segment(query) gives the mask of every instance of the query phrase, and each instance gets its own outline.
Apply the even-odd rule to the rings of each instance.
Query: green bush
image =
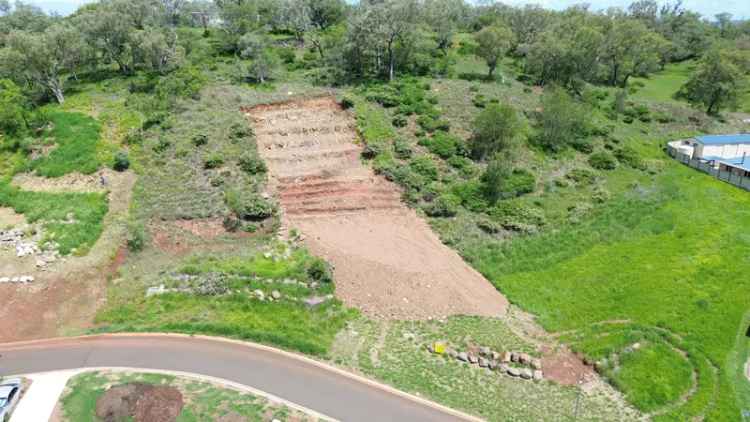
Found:
[[[393,126],[398,127],[405,127],[408,123],[408,121],[406,117],[400,114],[397,115],[392,118],[392,122]]]
[[[603,170],[614,170],[617,166],[617,161],[615,157],[610,153],[605,151],[600,151],[592,154],[589,158],[589,163],[593,168]]]
[[[473,124],[473,132],[470,144],[471,153],[474,158],[481,159],[489,158],[502,151],[509,149],[524,131],[524,122],[513,107],[506,105],[492,104],[488,106],[478,115]]]
[[[577,138],[572,140],[570,144],[574,149],[585,154],[590,154],[594,149],[594,145],[591,139],[585,138]]]
[[[128,170],[130,166],[130,161],[127,152],[123,151],[120,151],[115,154],[114,158],[113,169],[116,171],[120,172]]]
[[[263,220],[272,216],[276,213],[276,209],[275,205],[257,194],[243,191],[232,190],[225,192],[225,201],[230,210],[236,214],[239,219],[246,221],[256,221]]]
[[[437,132],[430,138],[423,138],[420,143],[428,148],[431,152],[444,159],[447,159],[463,151],[464,149],[462,140],[446,132]]]
[[[267,169],[265,162],[254,152],[246,152],[242,154],[238,160],[239,168],[248,174],[253,175],[265,173]]]
[[[433,217],[442,217],[444,218],[456,216],[460,203],[460,199],[450,194],[445,194],[438,197],[424,208],[426,215]]]
[[[333,277],[331,269],[329,265],[324,260],[317,258],[312,258],[307,267],[306,272],[309,278],[315,281],[323,283],[330,283],[333,281]]]
[[[146,235],[145,232],[145,228],[143,224],[135,222],[130,222],[127,226],[127,230],[126,243],[128,250],[132,252],[139,252],[144,248]]]
[[[427,156],[420,156],[412,159],[409,164],[410,168],[417,173],[422,176],[430,180],[437,180],[438,176],[438,168],[434,161]]]
[[[208,136],[204,134],[196,134],[192,139],[192,143],[197,147],[199,147],[207,144],[208,142]]]
[[[478,180],[472,180],[453,184],[450,188],[451,194],[460,199],[460,204],[465,208],[473,212],[483,212],[488,208],[489,204],[484,194],[483,184]]]
[[[401,138],[394,139],[393,145],[395,154],[397,158],[402,159],[408,159],[412,157],[413,151],[411,146],[409,142]]]
[[[283,63],[289,65],[294,64],[296,57],[295,49],[292,47],[286,47],[277,49],[277,54]]]
[[[578,184],[585,185],[589,185],[593,184],[596,180],[596,174],[592,171],[588,169],[580,168],[576,168],[578,169],[573,169],[565,176],[569,179],[573,181]]]
[[[624,164],[636,169],[645,170],[646,166],[644,162],[636,150],[628,146],[623,147],[615,150],[614,155],[620,163]]]
[[[223,156],[219,153],[215,152],[210,154],[209,156],[204,159],[204,169],[215,169],[220,167],[224,165],[224,160]]]

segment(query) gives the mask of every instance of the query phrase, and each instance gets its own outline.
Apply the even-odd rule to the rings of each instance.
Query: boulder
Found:
[[[519,377],[520,375],[520,370],[517,368],[513,367],[509,367],[507,370],[507,374],[513,377]]]
[[[535,370],[533,373],[533,378],[535,381],[539,381],[543,379],[543,372],[540,370]]]
[[[503,353],[501,361],[504,363],[509,363],[511,360],[512,355],[511,352],[507,351]]]
[[[492,351],[491,354],[491,359],[496,361],[500,359],[500,354],[497,352],[496,351]]]
[[[529,380],[533,378],[533,373],[530,369],[526,368],[525,368],[521,370],[520,373],[521,378]]]
[[[271,296],[276,300],[280,299],[282,296],[280,292],[276,290],[274,290],[273,292],[272,290]]]
[[[469,361],[469,357],[467,353],[465,352],[461,352],[457,354],[457,359],[464,362],[468,362]]]
[[[531,360],[531,365],[535,370],[539,370],[542,369],[542,364],[541,359],[536,358]]]
[[[489,362],[483,357],[479,357],[478,362],[479,366],[485,368],[489,366]]]
[[[479,352],[480,356],[490,357],[491,353],[489,347],[480,347]]]
[[[498,364],[499,363],[495,360],[491,360],[490,362],[489,360],[488,367],[489,369],[494,370],[497,368]]]
[[[521,353],[519,356],[519,362],[524,365],[527,365],[531,363],[531,358],[529,354],[525,353]]]
[[[513,362],[518,362],[519,360],[519,354],[515,352],[511,352],[510,361]]]
[[[469,354],[468,357],[470,363],[474,364],[478,363],[479,360],[477,356],[473,354]]]
[[[458,354],[459,353],[452,349],[448,349],[447,354],[452,358],[456,358]]]

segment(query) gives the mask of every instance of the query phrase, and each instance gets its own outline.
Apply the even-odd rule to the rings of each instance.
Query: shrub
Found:
[[[145,244],[145,227],[140,223],[133,222],[129,222],[127,226],[127,230],[126,243],[128,250],[132,252],[139,252],[144,248]]]
[[[256,193],[250,193],[242,191],[231,190],[225,193],[225,201],[230,210],[235,213],[238,218],[245,221],[259,221],[270,217],[274,215],[276,211],[276,206]]]
[[[128,155],[125,151],[118,151],[114,156],[113,170],[120,172],[126,171],[130,167],[130,163]]]
[[[392,120],[392,122],[393,126],[398,127],[404,127],[408,124],[408,120],[407,119],[404,115],[399,114],[395,116],[394,116]]]
[[[208,136],[204,134],[196,134],[192,139],[192,143],[197,147],[205,145],[208,143]]]
[[[123,141],[125,145],[142,145],[145,138],[143,130],[141,128],[137,128],[129,131],[124,137]]]
[[[232,140],[239,140],[244,138],[253,137],[253,130],[248,125],[239,123],[234,123],[230,128],[230,133],[229,135]]]
[[[611,170],[615,169],[617,165],[617,161],[614,156],[610,153],[605,151],[600,151],[592,154],[589,158],[589,163],[593,168],[603,170]]]
[[[422,176],[430,180],[436,180],[438,177],[438,168],[434,161],[430,158],[426,156],[420,156],[413,158],[410,162],[410,168]]]
[[[344,109],[348,109],[354,107],[355,103],[353,99],[352,98],[348,96],[344,96],[341,101],[341,107]]]
[[[538,115],[537,124],[537,134],[536,139],[539,145],[546,149],[558,152],[575,140],[588,135],[589,119],[589,113],[582,105],[577,102],[564,90],[560,88],[553,88],[546,91],[542,98],[542,112]]]
[[[586,138],[578,138],[570,142],[570,144],[574,149],[578,151],[586,154],[590,154],[594,149],[593,143],[590,139]]]
[[[520,169],[510,170],[509,164],[503,160],[496,158],[490,162],[482,176],[481,179],[485,196],[490,203],[494,203],[501,199],[506,199],[516,197],[534,191],[536,181],[534,176],[526,170]]]
[[[565,176],[571,180],[578,184],[585,185],[590,185],[594,183],[596,179],[596,174],[592,171],[587,169],[581,168],[573,169]]]
[[[626,146],[614,151],[614,155],[620,163],[624,164],[636,169],[645,170],[646,166],[637,151],[630,147]]]
[[[215,169],[221,167],[224,163],[224,159],[222,155],[218,153],[213,153],[204,159],[204,169]]]
[[[295,49],[291,47],[278,48],[277,54],[283,63],[289,65],[294,63],[296,59]]]
[[[408,159],[412,157],[413,151],[411,146],[408,141],[398,138],[394,140],[393,146],[395,154],[397,158],[402,159]]]
[[[240,157],[238,161],[240,169],[248,174],[253,175],[264,173],[268,170],[263,160],[254,153],[252,152],[244,152]]]
[[[546,220],[542,210],[524,205],[514,201],[501,201],[489,210],[489,215],[505,229],[515,231],[526,233],[533,233],[538,231],[538,227],[542,226],[546,224]]]
[[[333,280],[332,272],[330,267],[324,260],[317,258],[313,258],[310,262],[307,267],[306,272],[309,278],[315,281],[323,283],[331,283]]]
[[[522,133],[524,128],[524,124],[517,112],[512,107],[507,105],[491,104],[478,115],[473,124],[473,132],[470,144],[472,156],[479,159],[490,157],[499,152],[510,148],[515,141]]]
[[[460,199],[460,204],[467,209],[473,212],[481,212],[487,209],[489,205],[484,195],[484,190],[481,182],[477,180],[473,180],[455,184],[451,186],[450,191],[453,195]]]
[[[444,159],[447,159],[455,155],[462,150],[462,141],[458,138],[445,132],[436,132],[431,139],[428,139],[424,142],[426,147],[433,153]]]
[[[435,217],[452,217],[457,214],[460,203],[460,199],[450,194],[445,194],[438,197],[430,204],[426,206],[424,210],[428,216]]]

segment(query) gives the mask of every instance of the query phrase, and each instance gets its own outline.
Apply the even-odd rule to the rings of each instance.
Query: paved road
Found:
[[[458,418],[442,411],[392,393],[311,363],[269,350],[255,348],[240,344],[202,338],[130,335],[126,336],[97,336],[72,339],[58,339],[40,342],[0,345],[0,374],[18,374],[88,367],[132,367],[191,372],[225,379],[256,388],[343,421],[454,421]]]

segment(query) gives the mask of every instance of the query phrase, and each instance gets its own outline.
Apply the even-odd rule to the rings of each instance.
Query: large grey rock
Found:
[[[520,370],[517,368],[513,367],[509,367],[507,370],[507,374],[511,376],[516,377],[520,376]]]
[[[511,359],[509,359],[513,362],[519,362],[519,354],[515,352],[511,352]]]
[[[490,351],[489,347],[480,347],[479,352],[479,353],[481,356],[490,357],[490,355],[491,351]]]
[[[274,290],[273,292],[272,290],[271,296],[276,300],[280,299],[282,296],[280,292],[276,290]]]
[[[487,367],[488,367],[489,363],[484,357],[479,357],[478,362],[479,366],[484,368]]]
[[[459,352],[457,355],[457,359],[464,362],[468,362],[469,361],[469,357],[467,353],[465,352]]]
[[[468,358],[470,363],[477,364],[479,360],[477,356],[473,354],[469,354]]]
[[[542,368],[542,364],[541,359],[535,358],[536,359],[532,359],[531,364],[532,367],[536,370],[541,370]]]
[[[327,301],[328,300],[324,297],[318,296],[315,296],[307,298],[303,301],[307,307],[316,307]]]
[[[529,380],[530,379],[532,379],[533,375],[531,369],[525,368],[521,370],[520,373],[521,378]]]
[[[519,362],[522,364],[527,365],[531,363],[531,358],[529,354],[525,353],[521,353],[519,356]]]
[[[539,381],[543,379],[543,372],[540,370],[535,370],[533,373],[533,378],[535,381]]]
[[[504,363],[508,363],[511,362],[511,358],[512,356],[511,352],[507,351],[503,353],[501,361]]]

